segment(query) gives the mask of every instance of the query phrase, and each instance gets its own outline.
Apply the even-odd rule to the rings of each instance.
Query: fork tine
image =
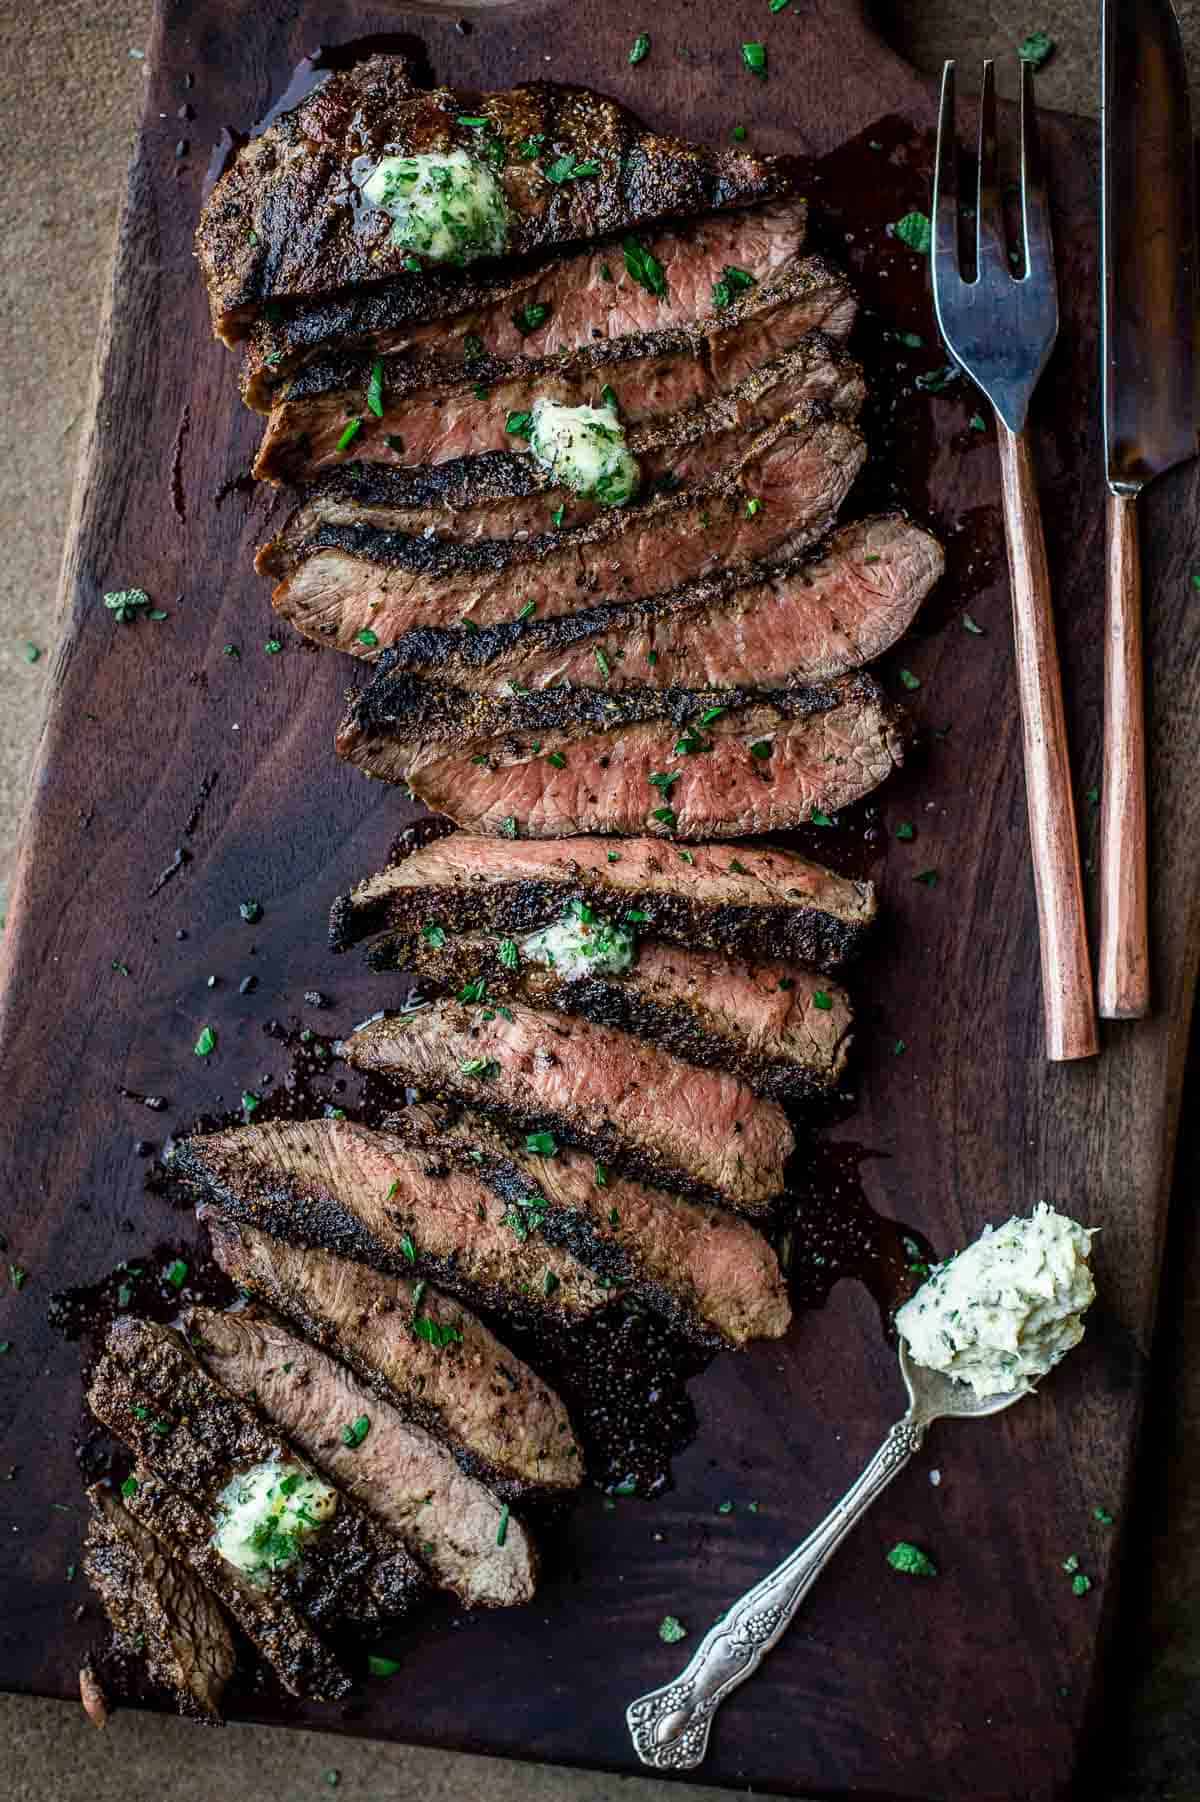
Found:
[[[958,150],[955,126],[955,62],[947,61],[944,66],[938,127],[933,189],[934,249],[933,270],[935,289],[940,276],[960,273],[958,233]]]
[[[1005,232],[998,175],[997,116],[994,64],[990,59],[984,62],[979,121],[976,251],[977,279],[981,279],[988,268],[1008,270]]]
[[[1021,192],[1025,263],[1027,277],[1035,272],[1053,277],[1054,265],[1053,241],[1034,90],[1033,64],[1022,58],[1021,68],[1020,126],[1021,142]]]

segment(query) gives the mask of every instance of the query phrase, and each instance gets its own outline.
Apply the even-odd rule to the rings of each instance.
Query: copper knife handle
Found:
[[[1147,803],[1141,583],[1137,495],[1109,492],[1107,518],[1103,765],[1101,778],[1099,1008],[1105,1019],[1137,1019],[1150,1011],[1148,912]]]

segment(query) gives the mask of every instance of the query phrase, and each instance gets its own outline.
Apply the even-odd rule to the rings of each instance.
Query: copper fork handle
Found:
[[[1023,737],[1026,790],[1039,923],[1047,1054],[1052,1061],[1067,1061],[1096,1055],[1099,1046],[1086,927],[1078,837],[1047,558],[1030,443],[1025,433],[1014,434],[997,415],[1006,538],[1012,595],[1016,667]]]

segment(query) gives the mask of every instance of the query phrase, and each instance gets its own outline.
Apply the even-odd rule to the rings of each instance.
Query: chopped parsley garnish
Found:
[[[813,1006],[821,1011],[831,1011],[833,1006],[832,998],[828,992],[817,988],[813,993]]]
[[[22,645],[22,656],[27,663],[34,664],[39,661],[41,654],[40,648],[31,641],[25,641]]]
[[[565,153],[545,168],[542,172],[546,180],[556,185],[598,174],[601,165],[595,160],[578,160],[573,153]]]
[[[282,641],[272,638],[265,642],[263,647],[266,653],[272,655],[279,654],[283,648]]]
[[[750,518],[754,518],[762,509],[763,503],[759,497],[749,497],[745,504],[745,517]]]
[[[194,1046],[194,1055],[198,1057],[205,1057],[211,1054],[216,1046],[216,1035],[213,1029],[207,1025],[202,1029]]]
[[[965,611],[962,617],[962,623],[965,630],[974,635],[984,635],[984,628],[980,627],[970,614]]]
[[[686,1630],[677,1618],[672,1615],[667,1615],[662,1619],[658,1631],[659,1637],[665,1644],[676,1644],[686,1636]]]
[[[551,311],[549,304],[540,302],[531,302],[516,311],[512,317],[514,325],[523,338],[538,329],[549,318]]]
[[[541,1131],[526,1135],[525,1143],[526,1149],[531,1154],[543,1157],[552,1158],[556,1156],[558,1151],[557,1142],[551,1133],[546,1131]]]
[[[1086,1595],[1092,1587],[1092,1580],[1085,1573],[1077,1573],[1073,1576],[1071,1586],[1074,1594],[1078,1597]]]
[[[460,1074],[466,1077],[474,1077],[490,1080],[498,1074],[500,1066],[496,1059],[475,1058],[459,1063]]]
[[[764,761],[769,759],[773,753],[773,741],[768,739],[752,742],[749,748],[751,757],[757,760]]]
[[[814,807],[810,814],[810,822],[815,825],[828,828],[833,827],[835,823],[831,816],[823,811]]]
[[[903,1039],[897,1038],[894,1042],[891,1053],[895,1056],[903,1055],[907,1049],[907,1044]]]
[[[521,142],[517,148],[518,157],[524,160],[535,160],[540,153],[545,143],[545,134],[534,134]]]
[[[367,1665],[370,1675],[378,1677],[389,1677],[395,1675],[401,1668],[400,1661],[376,1654],[368,1654]]]
[[[678,853],[679,859],[689,865],[694,865],[695,860],[692,852],[685,850],[680,850]]]
[[[486,999],[487,985],[485,977],[479,976],[465,982],[458,992],[457,998],[461,1003],[470,1004],[480,1003]]]
[[[1093,1519],[1100,1524],[1108,1526],[1113,1524],[1114,1520],[1113,1514],[1103,1506],[1098,1506],[1093,1509]]]
[[[13,1290],[19,1292],[27,1279],[27,1271],[21,1266],[10,1262],[8,1269],[10,1282]]]
[[[340,452],[348,448],[360,431],[363,422],[361,417],[354,417],[348,422],[338,440],[336,450]]]
[[[1018,47],[1017,54],[1022,61],[1032,64],[1035,69],[1040,69],[1049,60],[1055,48],[1055,42],[1045,30],[1037,30],[1029,35]]]
[[[968,423],[971,430],[981,434],[986,431],[986,422],[982,415],[976,413],[971,418]]]
[[[164,1273],[164,1280],[177,1290],[181,1289],[185,1282],[188,1274],[188,1265],[183,1259],[176,1259],[169,1265]]]
[[[937,394],[944,391],[959,379],[960,372],[956,366],[947,364],[938,369],[916,378],[915,385],[920,391]]]
[[[939,872],[935,869],[929,869],[915,875],[913,880],[927,887],[932,888],[937,886],[939,879]]]
[[[390,450],[399,455],[404,453],[405,445],[402,436],[395,434],[388,434],[385,439],[385,443]]]
[[[626,922],[633,923],[644,923],[648,921],[649,915],[643,910],[630,910],[626,912],[625,918]]]
[[[747,136],[747,130],[745,126],[740,124],[733,126],[731,135],[736,142],[744,142]]]
[[[905,841],[911,841],[916,837],[915,827],[912,822],[904,821],[897,826],[895,835],[898,840]]]
[[[649,784],[657,788],[663,793],[667,793],[670,789],[681,777],[681,772],[677,771],[654,772],[649,775],[648,780]]]
[[[145,611],[150,609],[150,596],[139,587],[126,590],[106,593],[103,598],[104,606],[113,613],[118,623],[132,623],[142,616],[153,618],[165,618],[166,614],[159,611]]]
[[[245,923],[252,924],[256,923],[261,919],[263,910],[261,902],[256,899],[250,899],[240,903],[239,908],[240,917]]]
[[[611,672],[608,660],[602,648],[596,648],[594,652],[595,660],[602,676],[607,681]]]
[[[406,1260],[412,1263],[416,1263],[416,1252],[414,1243],[410,1234],[406,1233],[400,1239],[400,1249]]]
[[[377,418],[382,418],[384,410],[383,399],[383,360],[376,360],[372,366],[368,383],[366,398],[368,408]]]
[[[725,265],[721,276],[714,284],[712,290],[712,304],[718,311],[731,305],[735,295],[756,286],[756,279],[747,271],[737,266]]]
[[[677,825],[677,816],[675,810],[668,806],[663,806],[652,810],[651,817],[657,822],[663,825],[669,830],[674,830]]]
[[[651,40],[649,34],[641,33],[635,39],[628,56],[628,60],[631,65],[637,65],[649,54]]]
[[[906,668],[901,668],[899,672],[899,678],[904,688],[910,691],[915,691],[921,687],[920,678]]]
[[[660,297],[667,293],[667,283],[662,266],[654,255],[633,236],[628,236],[623,243],[624,262],[628,274],[652,295]]]
[[[129,1475],[123,1482],[121,1486],[121,1493],[123,1497],[130,1498],[138,1493],[139,1487],[138,1480],[133,1475]]]
[[[504,1503],[501,1508],[496,1535],[496,1542],[497,1546],[503,1547],[506,1541],[510,1512],[510,1507],[508,1503]]]
[[[516,839],[518,835],[518,822],[514,816],[508,816],[500,822],[499,829],[500,835],[510,839]]]
[[[553,767],[557,769],[562,769],[566,767],[567,761],[566,757],[561,753],[556,751],[547,755],[545,761]]]
[[[717,1505],[717,1512],[722,1515],[730,1515],[734,1510],[734,1503],[730,1500],[724,1500]]]
[[[760,42],[744,42],[741,47],[742,59],[745,67],[761,79],[766,79],[767,71],[767,53],[765,45]]]
[[[450,1325],[444,1325],[425,1315],[415,1315],[412,1324],[412,1330],[417,1337],[437,1349],[444,1349],[454,1344],[462,1342],[463,1336],[460,1330]]]
[[[508,434],[528,439],[531,435],[532,425],[532,411],[509,411],[506,417],[504,430]]]
[[[462,340],[464,359],[468,361],[478,360],[484,353],[485,347],[482,339],[475,333],[466,333]]]
[[[250,1091],[243,1091],[241,1097],[241,1103],[244,1119],[248,1122],[261,1105],[261,1097]]]
[[[515,941],[510,938],[505,938],[500,941],[498,948],[498,954],[499,960],[503,967],[510,969],[517,969],[520,960],[518,948]]]
[[[368,648],[375,648],[379,643],[378,635],[372,630],[368,628],[362,628],[355,635],[357,642]]]
[[[536,603],[531,600],[524,604],[515,617],[517,622],[522,621],[532,616],[536,610]]]
[[[565,504],[560,504],[557,508],[552,511],[550,516],[552,524],[556,527],[561,527],[565,514]]]
[[[888,1563],[895,1570],[903,1574],[915,1576],[929,1577],[937,1575],[937,1570],[932,1560],[919,1548],[909,1542],[898,1542],[887,1554]]]
[[[608,1182],[608,1174],[607,1167],[597,1162],[594,1167],[594,1179],[597,1187],[607,1186]]]
[[[421,928],[421,937],[430,948],[436,950],[444,948],[446,941],[446,934],[443,928],[437,923],[428,923]]]
[[[928,254],[932,240],[932,229],[930,217],[923,212],[913,211],[903,217],[893,227],[894,235],[909,248],[919,254]]]
[[[542,1283],[543,1296],[549,1298],[560,1285],[560,1279],[551,1269],[547,1268],[544,1273]]]

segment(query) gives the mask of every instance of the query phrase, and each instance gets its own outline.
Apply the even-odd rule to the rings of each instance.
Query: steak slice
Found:
[[[754,1339],[782,1337],[790,1324],[791,1308],[774,1249],[750,1223],[729,1212],[680,1199],[621,1177],[582,1153],[563,1146],[551,1158],[535,1154],[506,1139],[475,1115],[448,1126],[432,1108],[408,1107],[388,1121],[391,1129],[414,1144],[449,1159],[457,1168],[478,1174],[502,1201],[538,1196],[546,1206],[536,1230],[548,1242],[570,1244],[592,1267],[670,1321],[689,1340],[710,1347],[743,1345]]]
[[[661,942],[641,941],[634,966],[624,974],[568,974],[521,957],[521,944],[507,935],[464,934],[450,936],[418,930],[408,935],[390,934],[372,944],[369,960],[375,969],[408,969],[452,992],[483,977],[490,1000],[511,998],[620,1029],[659,1044],[692,1064],[731,1071],[745,1080],[756,1093],[780,1102],[811,1102],[827,1094],[844,1076],[852,1034],[853,1015],[849,995],[829,978],[784,962],[753,964],[709,951],[684,949]]]
[[[501,1504],[481,1482],[461,1470],[450,1453],[420,1425],[406,1421],[389,1403],[383,1402],[325,1352],[316,1350],[255,1309],[228,1313],[195,1307],[185,1314],[189,1331],[200,1334],[199,1354],[205,1366],[228,1390],[251,1399],[323,1473],[387,1528],[425,1566],[439,1586],[454,1592],[466,1606],[511,1606],[530,1600],[536,1587],[536,1551],[522,1524],[512,1517],[501,1534]],[[346,1444],[343,1429],[367,1420],[369,1427],[358,1443]]]
[[[490,1019],[479,1009],[443,999],[403,1015],[378,1018],[355,1031],[341,1048],[352,1065],[469,1107],[530,1138],[530,1150],[570,1144],[632,1178],[701,1200],[760,1213],[781,1193],[793,1139],[785,1116],[777,1104],[757,1099],[747,1085],[725,1071],[701,1071],[624,1032],[516,1005]]]
[[[473,624],[478,630],[522,615],[549,618],[608,601],[665,593],[720,566],[746,565],[814,541],[828,529],[866,458],[864,442],[852,425],[807,406],[757,435],[734,464],[698,491],[660,496],[573,527],[518,542],[507,540],[457,544],[381,531],[368,526],[324,527],[311,538],[301,560],[272,592],[274,609],[307,637],[359,655],[375,653],[418,627]]]
[[[336,953],[383,934],[413,935],[432,923],[452,934],[488,931],[513,937],[555,923],[573,902],[585,902],[612,919],[634,919],[646,936],[760,962],[775,958],[833,969],[858,954],[876,919],[877,901],[873,883],[847,879],[778,847],[708,844],[695,847],[686,866],[659,838],[626,839],[618,848],[602,838],[576,839],[572,842],[488,840],[451,830],[411,850],[403,849],[388,866],[333,903],[330,924],[330,945]]]
[[[232,1633],[216,1600],[170,1547],[128,1512],[110,1485],[96,1484],[87,1491],[91,1510],[84,1543],[83,1570],[102,1603],[114,1633],[116,1647],[122,1654],[142,1659],[153,1682],[172,1696],[181,1714],[209,1722],[220,1721],[219,1703],[237,1664]]]
[[[532,334],[520,355],[479,354],[465,366],[460,351],[404,353],[386,359],[356,358],[311,364],[296,377],[272,409],[253,472],[262,480],[298,482],[349,460],[405,466],[433,464],[513,446],[507,422],[542,398],[573,405],[594,401],[604,385],[614,388],[626,428],[662,422],[729,393],[758,367],[793,348],[815,330],[838,342],[848,336],[856,313],[856,300],[843,275],[819,258],[802,259],[718,313],[692,323],[614,338],[595,340],[556,355],[540,354]],[[378,415],[368,400],[373,373],[380,384]],[[348,417],[359,421],[348,443],[345,438]]]
[[[778,158],[761,159],[743,151],[717,152],[648,132],[619,104],[586,89],[539,82],[498,93],[462,96],[441,88],[415,95],[403,59],[376,54],[331,78],[240,150],[204,205],[195,244],[209,293],[214,332],[230,345],[244,336],[264,303],[322,295],[406,272],[412,253],[393,242],[389,215],[364,203],[358,190],[380,153],[409,155],[460,149],[500,162],[497,174],[510,212],[508,254],[522,255],[663,220],[766,200],[791,191],[790,165]],[[554,183],[543,173],[565,155],[598,168],[596,175]],[[459,123],[465,116],[487,119],[484,130]],[[537,158],[522,155],[522,147],[537,143]],[[420,273],[410,277],[418,288],[429,278]]]
[[[440,542],[529,537],[543,533],[554,509],[568,507],[573,526],[604,516],[604,505],[555,485],[554,478],[531,454],[498,449],[419,469],[388,468],[372,462],[354,462],[321,480],[287,521],[279,537],[259,551],[255,564],[260,573],[282,579],[300,562],[311,539],[325,527],[366,526],[411,536],[434,533]],[[807,404],[822,403],[841,419],[854,420],[863,402],[865,391],[860,368],[822,333],[814,333],[775,361],[758,367],[729,392],[693,409],[633,429],[627,437],[630,451],[638,461],[643,497],[704,485],[724,467],[735,462],[743,441]]]
[[[465,1469],[512,1498],[526,1491],[564,1491],[577,1487],[582,1475],[581,1454],[563,1404],[555,1393],[459,1303],[404,1278],[387,1277],[322,1249],[303,1250],[250,1224],[236,1222],[216,1208],[202,1203],[197,1213],[207,1227],[217,1263],[237,1284],[292,1320],[309,1339],[334,1352],[385,1399],[444,1441]],[[436,1330],[427,1338],[414,1329],[418,1315]]]
[[[454,681],[486,693],[559,687],[652,688],[788,687],[836,677],[881,655],[905,632],[945,566],[941,547],[933,537],[898,514],[869,518],[842,527],[816,549],[750,576],[720,572],[665,595],[632,602],[618,601],[545,620],[530,617],[470,633],[460,628],[417,628],[391,647],[389,667]]]
[[[244,1404],[206,1373],[177,1333],[144,1320],[122,1317],[110,1328],[86,1395],[94,1415],[128,1446],[151,1474],[189,1497],[211,1538],[222,1492],[234,1476],[264,1462],[301,1463],[288,1445]],[[402,1616],[422,1594],[425,1582],[411,1556],[342,1492],[331,1520],[309,1538],[299,1561],[274,1573],[269,1590],[283,1595],[319,1626],[327,1622],[369,1624]]]
[[[518,1239],[487,1187],[395,1137],[344,1119],[269,1123],[198,1136],[175,1144],[171,1165],[192,1189],[238,1221],[302,1247],[328,1250],[391,1275],[433,1281],[439,1288],[512,1314],[568,1321],[587,1317],[614,1297],[569,1251]]]
[[[514,317],[519,304],[536,302],[548,311],[533,340],[541,356],[589,346],[595,342],[692,322],[716,311],[712,290],[731,264],[761,285],[800,257],[806,234],[807,202],[794,196],[752,210],[713,214],[652,232],[642,242],[663,271],[666,293],[655,295],[631,276],[619,241],[601,242],[570,253],[550,253],[515,267],[443,272],[431,270],[416,284],[408,273],[343,295],[283,304],[259,313],[243,349],[242,394],[248,405],[264,413],[298,370],[315,361],[356,352],[388,357],[399,351],[436,352],[445,358],[472,361],[481,351],[502,359],[525,354],[527,333]]]
[[[408,786],[426,805],[474,833],[549,839],[585,833],[658,834],[685,840],[770,833],[807,823],[815,812],[832,813],[872,792],[904,761],[903,719],[871,676],[862,671],[826,684],[755,695],[741,690],[688,691],[553,689],[510,697],[479,696],[383,672],[354,702],[335,739],[338,754],[372,777]]]
[[[212,1543],[212,1517],[143,1465],[133,1472],[134,1487],[124,1503],[137,1522],[163,1544],[171,1546],[199,1580],[212,1591],[291,1694],[321,1701],[335,1701],[347,1696],[354,1681],[343,1663],[315,1632],[305,1611],[278,1584],[269,1591],[254,1586],[220,1555]]]

